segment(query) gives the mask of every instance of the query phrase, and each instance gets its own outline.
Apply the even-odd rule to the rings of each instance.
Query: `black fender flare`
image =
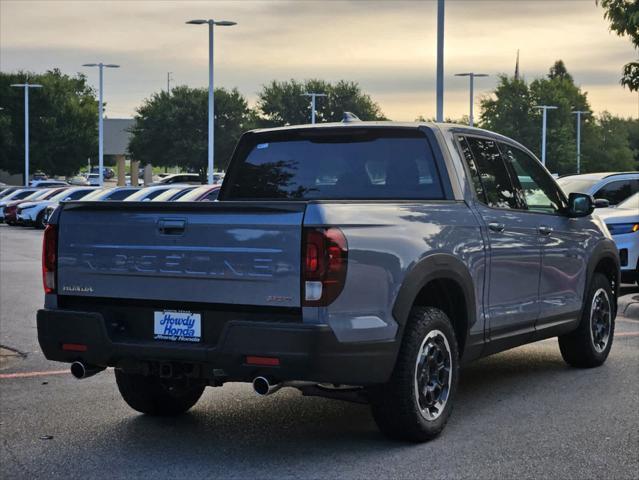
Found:
[[[400,326],[399,335],[403,335],[403,330],[413,305],[420,291],[431,281],[439,279],[446,279],[455,281],[463,291],[467,313],[465,339],[467,340],[470,327],[476,323],[476,302],[474,284],[472,277],[466,265],[458,258],[453,255],[445,253],[433,253],[418,261],[405,277],[400,288],[392,310],[393,316]]]
[[[618,250],[614,240],[607,238],[603,238],[594,248],[588,261],[585,287],[582,305],[582,309],[585,308],[586,296],[595,270],[597,266],[602,260],[607,259],[611,260],[616,265],[615,280],[615,288],[614,292],[615,296],[615,312],[617,307],[617,299],[619,291],[620,279],[620,263]]]

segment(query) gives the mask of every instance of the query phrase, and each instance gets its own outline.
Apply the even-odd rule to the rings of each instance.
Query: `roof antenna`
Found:
[[[353,113],[351,112],[344,112],[342,120],[342,123],[358,122],[361,121],[359,117]]]

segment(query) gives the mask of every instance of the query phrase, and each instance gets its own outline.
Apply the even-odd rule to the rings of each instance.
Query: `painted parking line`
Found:
[[[69,374],[70,372],[67,368],[66,370],[44,371],[28,372],[8,373],[4,374],[0,374],[0,379],[25,378],[44,376],[53,375]]]
[[[615,333],[614,337],[630,337],[639,336],[639,332],[622,332],[618,333]]]
[[[29,372],[24,372],[8,373],[0,374],[0,380],[4,379],[25,378],[38,377],[56,375],[71,374],[69,369],[64,370],[39,371]],[[109,367],[104,371],[110,371],[113,369]]]

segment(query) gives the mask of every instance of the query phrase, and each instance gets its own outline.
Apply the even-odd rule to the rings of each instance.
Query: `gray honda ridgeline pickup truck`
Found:
[[[353,122],[256,130],[243,135],[234,153],[217,203],[67,202],[55,212],[44,234],[43,259],[45,306],[37,315],[38,339],[47,359],[70,363],[73,375],[81,379],[113,366],[121,396],[135,410],[152,415],[175,415],[186,411],[196,403],[206,387],[232,382],[252,382],[256,394],[268,395],[285,386],[299,388],[304,394],[369,402],[378,427],[388,436],[415,441],[429,440],[441,432],[450,415],[457,390],[460,364],[527,343],[557,336],[562,356],[573,367],[596,367],[607,359],[613,340],[619,280],[619,255],[604,224],[592,214],[596,201],[584,194],[565,195],[531,151],[508,138],[483,130],[454,125]]]

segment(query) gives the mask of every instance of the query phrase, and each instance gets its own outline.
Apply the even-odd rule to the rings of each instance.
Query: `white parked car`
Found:
[[[628,283],[639,282],[639,193],[636,193],[615,207],[600,209],[596,210],[597,215],[604,220],[619,250],[621,273],[621,282]]]
[[[25,226],[34,226],[37,228],[44,228],[48,217],[47,214],[48,209],[54,209],[58,206],[59,202],[65,201],[76,200],[81,198],[95,190],[93,187],[70,187],[47,200],[36,202],[30,202],[21,204],[17,211],[17,215],[18,223]]]
[[[100,185],[100,181],[99,174],[97,173],[88,173],[90,174],[85,174],[85,177],[89,185],[94,186],[98,186]]]
[[[44,188],[44,187],[48,188],[59,187],[69,186],[68,182],[59,180],[51,179],[44,180],[32,180],[29,185],[32,187]]]
[[[622,172],[618,173],[608,172],[603,173],[595,173],[565,176],[558,179],[557,182],[562,189],[567,195],[571,193],[583,193],[592,195],[596,199],[603,199],[608,200],[610,206],[614,206],[623,201],[635,193],[639,191],[639,172]]]

